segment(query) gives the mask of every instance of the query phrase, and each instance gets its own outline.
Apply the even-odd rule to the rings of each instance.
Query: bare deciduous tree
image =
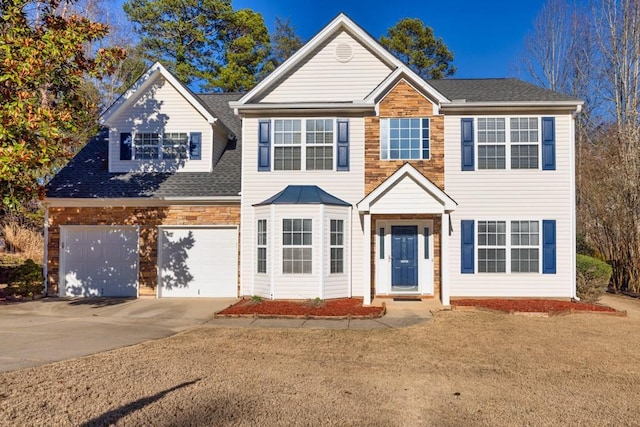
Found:
[[[593,0],[589,7],[569,3],[565,0],[549,0],[535,22],[533,32],[526,38],[525,49],[519,68],[524,70],[529,79],[548,88],[569,94],[585,100],[584,112],[576,122],[577,168],[577,211],[579,231],[602,257],[614,266],[613,284],[617,289],[626,288],[635,292],[640,290],[640,120],[640,0]]]

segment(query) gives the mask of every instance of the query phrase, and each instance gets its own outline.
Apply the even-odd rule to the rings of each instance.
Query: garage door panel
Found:
[[[111,227],[90,226],[81,228],[69,227],[63,230],[63,253],[64,259],[63,286],[62,295],[77,297],[106,296],[123,297],[137,296],[138,274],[138,234],[137,229],[130,227]]]
[[[225,228],[163,228],[160,232],[160,297],[237,297],[237,229]]]

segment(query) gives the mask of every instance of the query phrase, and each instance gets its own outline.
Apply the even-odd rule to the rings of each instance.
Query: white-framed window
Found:
[[[138,132],[134,134],[133,143],[133,159],[140,160],[181,159],[186,159],[188,156],[188,138],[187,133],[180,132],[178,133],[166,133],[162,134],[151,132]]]
[[[538,117],[512,117],[508,118],[502,117],[483,117],[477,119],[478,169],[539,169],[541,121]]]
[[[301,120],[297,119],[279,119],[274,121],[274,170],[301,170],[302,144],[302,139]]]
[[[478,160],[478,169],[505,169],[506,147],[506,139],[505,118],[477,118]]]
[[[344,220],[332,220],[330,222],[330,273],[344,273]]]
[[[284,218],[282,222],[283,273],[284,274],[312,274],[312,219],[288,219]]]
[[[333,170],[334,123],[333,119],[306,119],[306,170]]]
[[[257,256],[256,263],[257,273],[267,273],[267,219],[259,219],[257,222]]]
[[[511,221],[511,272],[536,273],[540,271],[540,225],[538,221]]]
[[[541,241],[540,236],[540,220],[526,220],[496,221],[488,220],[486,221],[477,221],[477,246],[478,273],[540,273],[540,268]]]
[[[538,169],[539,136],[540,132],[539,127],[539,121],[537,117],[510,118],[510,125],[511,147],[511,169]]]
[[[136,133],[133,140],[133,158],[141,160],[151,160],[160,158],[160,150],[159,148],[160,138],[158,133]]]
[[[180,133],[164,133],[162,139],[162,152],[161,154],[163,159],[186,159],[187,155],[188,137],[187,133],[182,132]]]
[[[334,164],[336,137],[336,118],[311,118],[309,119],[273,119],[273,170],[334,170]]]
[[[380,118],[380,137],[381,145],[380,158],[383,160],[416,160],[423,159],[425,160],[430,158],[430,123],[428,118]]]
[[[506,221],[478,221],[478,272],[483,273],[501,273],[506,272]]]

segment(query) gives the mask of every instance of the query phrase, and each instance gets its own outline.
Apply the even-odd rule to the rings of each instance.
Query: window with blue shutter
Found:
[[[202,156],[202,134],[199,132],[190,133],[190,140],[189,151],[191,160],[201,160]]]
[[[337,122],[337,160],[336,167],[337,171],[349,171],[349,121],[338,119]]]
[[[556,274],[556,220],[543,220],[543,228],[542,232],[543,246],[543,274]]]
[[[120,160],[132,160],[132,133],[120,133]]]
[[[461,171],[474,171],[474,137],[473,118],[461,118]]]
[[[474,253],[475,251],[474,245],[475,237],[475,229],[473,220],[461,220],[461,273],[466,274],[473,274],[475,265]]]
[[[556,170],[555,147],[555,118],[551,117],[542,117],[542,170]]]
[[[270,171],[271,169],[270,157],[271,151],[270,144],[271,146],[271,141],[270,120],[259,120],[258,137],[258,171]]]

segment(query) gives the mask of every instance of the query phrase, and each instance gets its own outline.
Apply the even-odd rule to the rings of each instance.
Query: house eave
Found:
[[[441,108],[444,113],[473,113],[481,111],[484,112],[496,112],[508,110],[511,111],[530,111],[553,112],[578,112],[582,109],[583,101],[494,101],[490,102],[454,102],[442,104]]]
[[[43,202],[48,207],[147,207],[158,207],[176,205],[215,205],[240,204],[240,195],[236,196],[204,197],[151,197],[145,198],[141,197],[133,198],[52,198],[47,197]]]
[[[234,109],[238,114],[264,114],[267,110],[270,114],[277,113],[305,113],[350,112],[354,113],[371,112],[375,112],[375,105],[372,103],[325,103],[319,102],[317,103],[273,103],[251,104],[230,103],[230,107]]]

